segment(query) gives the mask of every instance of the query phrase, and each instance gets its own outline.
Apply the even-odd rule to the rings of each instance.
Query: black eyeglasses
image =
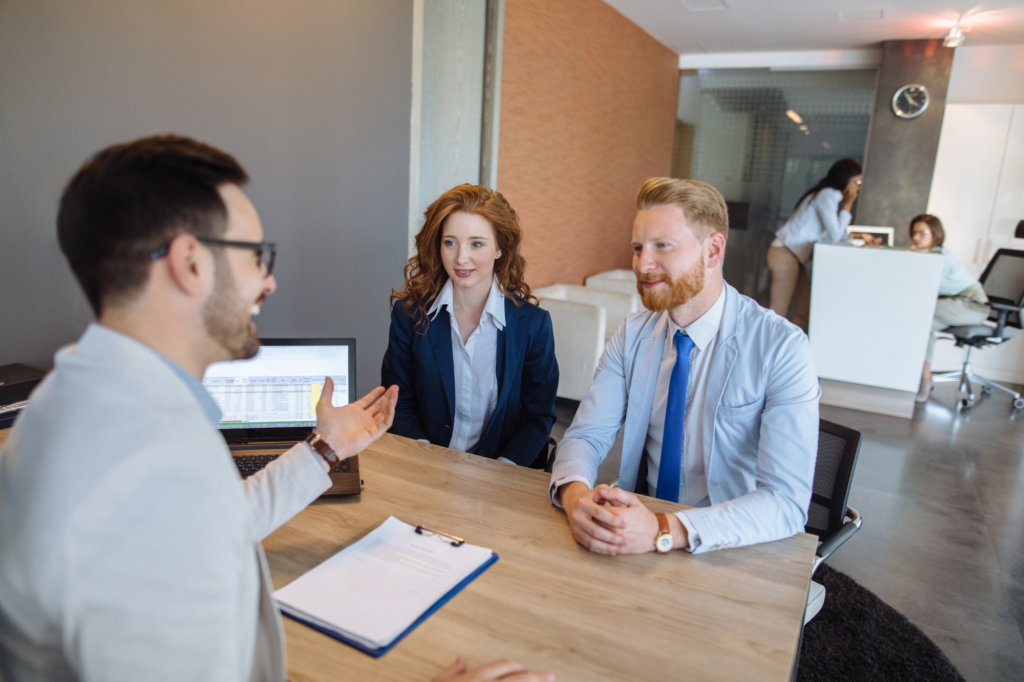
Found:
[[[247,242],[224,240],[212,238],[196,237],[198,242],[211,246],[241,248],[256,251],[258,255],[258,264],[266,276],[272,275],[276,258],[277,244],[270,242]],[[150,258],[155,261],[165,256],[169,253],[170,243],[150,252]]]

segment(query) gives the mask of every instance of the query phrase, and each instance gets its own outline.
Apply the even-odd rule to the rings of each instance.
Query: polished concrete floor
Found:
[[[849,503],[864,516],[863,529],[829,559],[829,564],[854,578],[913,621],[938,644],[969,682],[1024,681],[1024,413],[1012,410],[1007,396],[992,395],[968,411],[956,412],[956,386],[939,385],[926,405],[918,407],[911,420],[822,406],[821,417],[862,432],[863,440]],[[571,422],[577,403],[560,400],[554,435],[560,437]],[[618,451],[613,450],[601,471],[601,482],[610,482],[617,474]]]

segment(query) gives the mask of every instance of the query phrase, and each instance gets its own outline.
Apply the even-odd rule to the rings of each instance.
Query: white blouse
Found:
[[[824,188],[816,194],[804,199],[790,218],[778,231],[771,246],[785,246],[795,254],[801,263],[805,265],[811,260],[814,242],[845,242],[848,237],[846,230],[852,219],[851,212],[844,210],[838,210],[843,197],[843,192],[830,188]]]
[[[433,319],[440,310],[447,308],[451,326],[455,389],[455,409],[452,439],[448,448],[473,453],[497,405],[498,393],[497,370],[497,334],[505,325],[505,308],[504,299],[496,278],[492,282],[490,292],[479,324],[464,344],[453,309],[453,283],[448,280],[428,311],[428,318]]]

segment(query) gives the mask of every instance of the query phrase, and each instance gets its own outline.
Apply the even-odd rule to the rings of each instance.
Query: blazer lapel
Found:
[[[635,491],[640,463],[643,453],[660,363],[664,350],[667,323],[667,314],[657,316],[648,337],[640,340],[628,378],[627,412],[624,427],[624,436],[619,478],[619,486],[626,490]]]
[[[738,292],[726,282],[725,289],[726,296],[719,334],[718,346],[709,369],[704,401],[703,429],[705,434],[710,434],[710,438],[705,438],[704,462],[706,475],[710,481],[712,455],[714,443],[714,428],[717,411],[729,377],[738,354],[738,348],[736,340],[738,319]]]
[[[448,312],[446,307],[438,312],[428,327],[428,333],[447,401],[449,412],[449,417],[453,419],[455,406],[454,365],[451,335],[451,323]]]
[[[496,363],[501,370],[497,375],[498,387],[498,397],[495,414],[502,412],[502,406],[507,402],[512,383],[509,379],[514,376],[524,353],[526,345],[527,325],[521,324],[522,311],[506,298],[505,303],[505,328],[498,333],[498,339]]]

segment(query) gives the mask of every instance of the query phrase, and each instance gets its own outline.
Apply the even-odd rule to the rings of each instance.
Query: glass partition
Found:
[[[812,71],[772,71],[768,69],[717,69],[682,72],[680,86],[673,160],[673,177],[697,179],[711,184],[721,191],[729,206],[731,228],[724,270],[726,280],[740,291],[767,306],[770,283],[765,257],[776,230],[786,222],[801,195],[823,177],[834,162],[847,157],[863,162],[874,95],[877,70]]]

